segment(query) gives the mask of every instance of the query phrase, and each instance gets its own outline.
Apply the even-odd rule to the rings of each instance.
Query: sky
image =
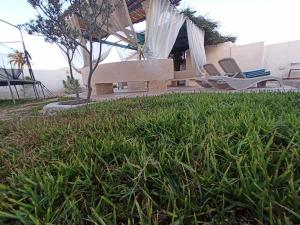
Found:
[[[234,35],[238,37],[237,44],[244,44],[263,41],[267,44],[277,43],[296,40],[300,40],[300,0],[182,0],[182,7],[190,7],[196,10],[200,15],[205,15],[214,20],[219,21],[221,33]],[[57,46],[45,43],[42,37],[36,37],[25,34],[25,42],[28,50],[32,57],[33,65],[34,69],[58,69],[67,66],[65,59]],[[21,24],[26,22],[35,17],[35,11],[27,4],[26,0],[0,0],[0,18],[14,24]],[[20,39],[18,31],[10,26],[0,23],[0,42],[7,41],[19,41]],[[13,51],[0,45],[0,54]],[[9,44],[13,48],[21,48],[20,42],[15,44]]]
[[[237,44],[244,44],[263,41],[267,44],[277,43],[294,40],[300,40],[300,27],[299,23],[300,19],[300,0],[183,0],[182,7],[191,7],[201,14],[209,17],[220,22],[221,27],[220,31],[224,34],[231,34],[238,37]]]

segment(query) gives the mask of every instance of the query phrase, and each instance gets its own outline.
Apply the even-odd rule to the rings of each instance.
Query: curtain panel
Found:
[[[143,48],[143,52],[144,56],[148,59],[167,59],[174,45],[180,29],[182,26],[185,20],[184,16],[178,12],[174,6],[170,5],[169,1],[165,0],[150,0],[148,8],[146,11],[147,23],[145,38],[145,43]]]
[[[206,57],[204,45],[204,40],[205,32],[194,24],[192,21],[188,20],[186,22],[187,26],[187,30],[188,36],[189,46],[192,62],[195,66],[199,74],[196,75],[201,75],[203,66],[206,62]]]

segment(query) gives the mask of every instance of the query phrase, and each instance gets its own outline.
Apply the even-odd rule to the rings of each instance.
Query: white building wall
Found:
[[[249,71],[262,68],[263,67],[264,55],[264,42],[260,42],[258,43],[248,44],[246,45],[232,46],[231,50],[231,54],[230,57],[235,58],[237,62],[243,71]]]
[[[235,45],[230,42],[212,46],[206,46],[207,63],[213,63],[221,73],[224,73],[218,63],[220,59],[231,57],[235,59],[243,71],[253,70],[262,68],[264,59],[264,42],[255,43],[244,45]]]
[[[270,69],[273,75],[281,77],[287,77],[287,76],[289,72],[290,68],[299,68],[300,70],[300,40],[296,41],[282,43],[270,45],[265,46],[265,56],[264,67]],[[292,76],[300,78],[300,71],[292,73]]]
[[[69,71],[68,68],[61,68],[63,69],[55,70],[34,70],[34,73],[36,80],[41,81],[50,91],[56,95],[63,95],[64,93],[63,80],[66,80],[68,75],[69,75]],[[24,89],[23,86],[19,86],[18,91],[20,95],[20,97],[34,97],[32,89],[32,86],[27,85]],[[11,98],[10,92],[8,88],[9,87],[0,87],[0,99],[4,99]],[[79,80],[82,85],[82,78],[81,74],[80,74],[75,71],[73,71],[74,73],[74,77]],[[28,70],[24,70],[24,77],[29,76],[29,74]],[[17,96],[13,86],[13,93]]]
[[[223,58],[230,57],[234,58],[237,62],[243,71],[246,71],[264,68],[271,71],[272,75],[284,78],[288,76],[289,70],[292,68],[300,68],[300,40],[296,41],[274,44],[270,45],[266,45],[262,42],[245,45],[233,45],[231,42],[218,45],[206,47],[207,63],[213,63],[220,71],[222,71],[219,65],[218,66],[218,61]],[[293,77],[300,77],[300,72],[293,73]]]

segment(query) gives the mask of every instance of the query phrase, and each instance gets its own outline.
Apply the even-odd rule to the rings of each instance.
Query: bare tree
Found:
[[[79,33],[69,28],[68,24],[66,23],[65,16],[62,12],[60,8],[61,6],[57,4],[52,5],[51,15],[56,18],[56,20],[52,20],[48,18],[43,17],[40,15],[37,16],[38,19],[32,20],[28,23],[24,25],[29,34],[36,34],[44,36],[46,42],[53,43],[57,44],[66,57],[68,62],[69,70],[71,79],[75,82],[75,78],[74,77],[72,64],[76,50],[77,50],[79,45],[75,39],[79,37]],[[76,96],[76,100],[79,101],[79,89],[76,89],[75,92]],[[61,23],[61,29],[56,25]],[[69,37],[72,35],[72,38]]]
[[[101,61],[103,42],[109,35],[108,31],[110,18],[117,6],[113,1],[105,0],[27,0],[32,7],[34,7],[39,14],[37,20],[41,20],[41,18],[45,18],[52,23],[54,27],[51,27],[51,32],[57,32],[64,37],[66,41],[82,48],[88,55],[88,89],[87,100],[90,101],[92,90],[91,81],[94,73]],[[80,23],[80,27],[71,26],[66,19],[72,17],[76,17]],[[98,49],[96,49],[92,42],[98,42],[99,44]],[[42,26],[46,26],[48,24],[42,24]],[[82,39],[87,40],[87,44]],[[97,52],[96,57],[94,52]]]

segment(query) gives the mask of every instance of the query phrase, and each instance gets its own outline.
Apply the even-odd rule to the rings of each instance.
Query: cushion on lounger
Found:
[[[260,69],[262,70],[258,70],[252,71],[244,72],[244,74],[246,77],[247,78],[253,78],[257,77],[266,76],[270,75],[272,73],[269,71],[264,70],[266,69]]]

